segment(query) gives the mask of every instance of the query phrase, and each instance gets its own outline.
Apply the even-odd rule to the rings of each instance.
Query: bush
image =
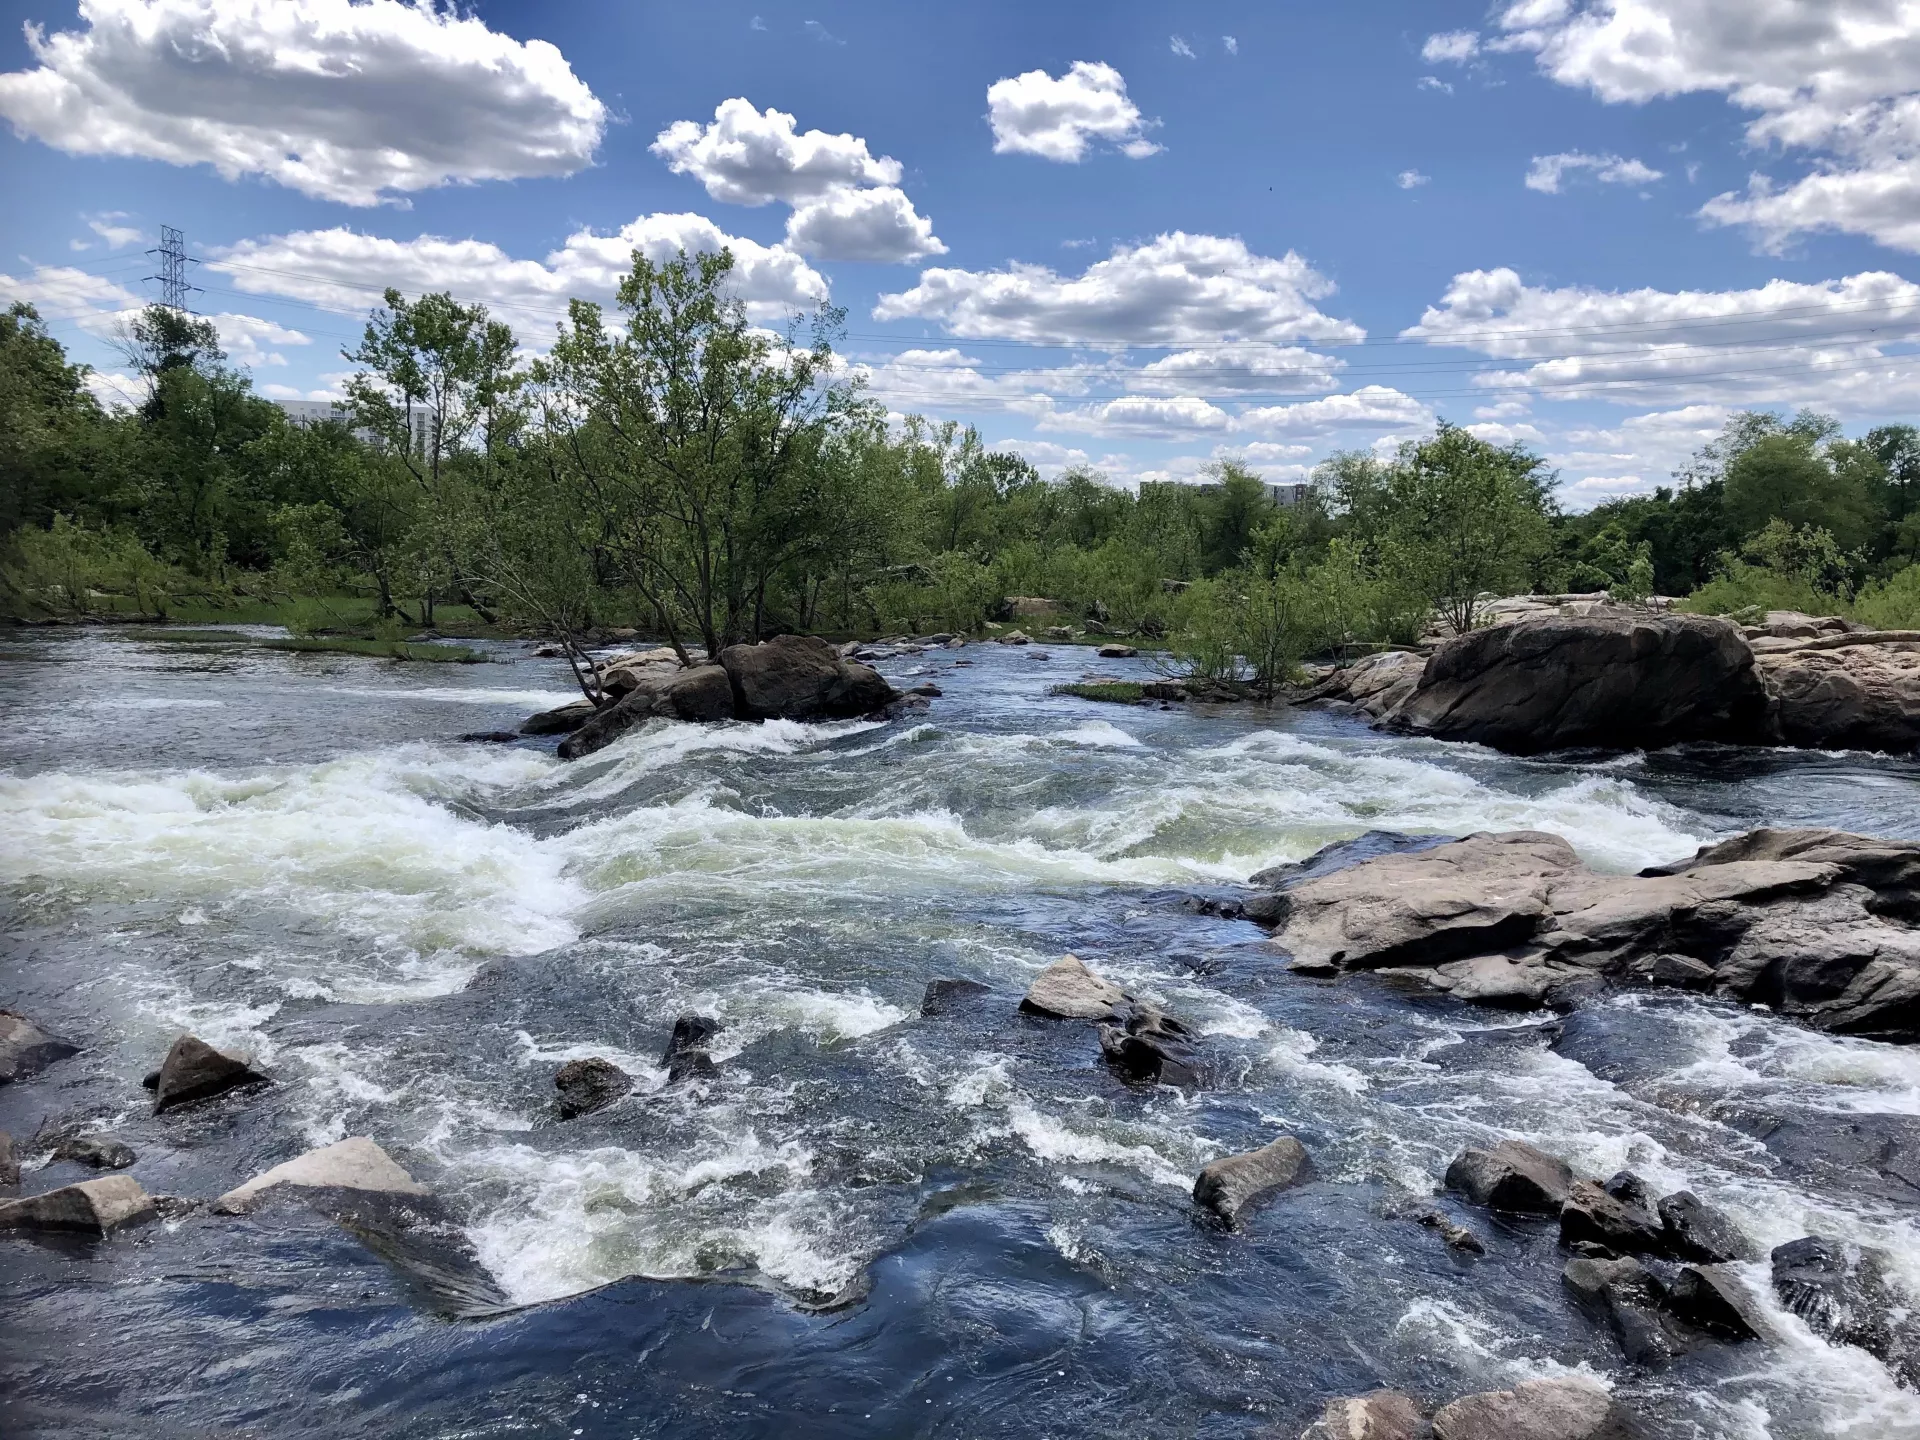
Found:
[[[1920,564],[1900,570],[1886,580],[1871,584],[1861,593],[1853,607],[1854,618],[1880,629],[1920,629]]]
[[[155,558],[130,531],[95,530],[56,513],[49,528],[26,527],[15,533],[5,565],[0,565],[0,586],[21,611],[73,616],[118,614],[165,619],[170,599],[194,585],[184,572]]]

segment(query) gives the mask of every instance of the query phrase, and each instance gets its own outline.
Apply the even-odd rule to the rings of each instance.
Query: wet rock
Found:
[[[925,1018],[948,1013],[990,993],[990,987],[970,979],[941,977],[927,983],[919,1013]]]
[[[1656,1207],[1662,1223],[1664,1250],[1675,1258],[1705,1264],[1713,1264],[1754,1258],[1754,1247],[1729,1218],[1688,1191],[1682,1191],[1662,1198]]]
[[[55,1138],[51,1151],[53,1159],[80,1163],[97,1169],[118,1170],[133,1165],[137,1159],[136,1152],[128,1145],[112,1136],[98,1132],[72,1132]]]
[[[1354,838],[1328,844],[1303,861],[1278,864],[1249,876],[1248,885],[1263,890],[1282,889],[1386,855],[1415,853],[1456,842],[1459,837],[1440,835],[1417,836],[1386,830],[1369,830]]]
[[[632,1079],[623,1069],[602,1057],[569,1060],[556,1071],[553,1081],[557,1091],[556,1111],[560,1119],[567,1120],[602,1109],[624,1097],[631,1089]]]
[[[1450,1164],[1445,1177],[1446,1188],[1459,1192],[1472,1203],[1507,1212],[1556,1215],[1568,1201],[1573,1183],[1573,1173],[1566,1163],[1521,1140],[1503,1140],[1491,1149],[1468,1148]]]
[[[1896,1114],[1862,1113],[1838,1115],[1822,1112],[1801,1116],[1783,1115],[1737,1107],[1722,1107],[1718,1117],[1761,1140],[1790,1176],[1820,1185],[1839,1185],[1897,1203],[1920,1204],[1920,1117]]]
[[[1557,1379],[1525,1381],[1510,1390],[1487,1392],[1462,1397],[1441,1408],[1433,1417],[1434,1440],[1630,1440],[1636,1431],[1599,1383],[1576,1375]]]
[[[516,744],[522,737],[519,733],[508,731],[463,732],[458,738],[463,743]]]
[[[268,1077],[256,1071],[243,1060],[216,1049],[191,1035],[182,1035],[173,1043],[161,1065],[155,1088],[155,1114],[218,1095],[235,1088],[270,1083]]]
[[[1737,1342],[1760,1337],[1764,1332],[1758,1311],[1734,1267],[1722,1265],[1688,1266],[1682,1268],[1669,1289],[1665,1302],[1667,1313],[1684,1325],[1726,1341]]]
[[[1591,1180],[1573,1180],[1560,1215],[1560,1242],[1570,1247],[1585,1243],[1615,1255],[1660,1254],[1665,1247],[1665,1228],[1661,1217],[1645,1201],[1644,1186],[1633,1176],[1634,1183],[1613,1192]]]
[[[518,733],[525,736],[565,735],[578,729],[597,713],[597,707],[585,699],[535,714],[522,722]]]
[[[1395,1390],[1378,1390],[1364,1396],[1335,1399],[1326,1403],[1322,1416],[1303,1433],[1300,1440],[1423,1440],[1429,1433],[1429,1428],[1416,1403],[1410,1396]]]
[[[1109,1066],[1128,1080],[1195,1088],[1204,1084],[1203,1066],[1191,1048],[1189,1032],[1185,1026],[1150,1006],[1135,1004],[1120,1023],[1102,1024],[1099,1033],[1100,1048]]]
[[[1782,1304],[1806,1322],[1810,1328],[1833,1343],[1856,1345],[1881,1359],[1905,1387],[1920,1388],[1920,1315],[1890,1280],[1891,1258],[1886,1251],[1825,1236],[1809,1236],[1775,1248],[1771,1255],[1772,1284]]]
[[[1661,1364],[1684,1348],[1662,1318],[1667,1299],[1665,1286],[1635,1258],[1610,1259],[1574,1258],[1563,1269],[1563,1285],[1582,1307],[1609,1324],[1630,1364]]]
[[[998,637],[998,643],[1005,645],[1018,646],[1023,646],[1031,643],[1030,637],[1023,632],[1016,629],[1008,632]]]
[[[690,1014],[677,1017],[660,1064],[668,1071],[668,1084],[674,1084],[691,1077],[703,1077],[715,1074],[717,1070],[708,1052],[708,1046],[724,1027],[720,1022],[709,1017]]]
[[[1376,721],[1388,721],[1415,691],[1426,668],[1427,655],[1403,651],[1385,651],[1359,659],[1339,669],[1295,698],[1293,704],[1328,702],[1338,707],[1357,711]]]
[[[1414,1215],[1416,1222],[1427,1228],[1435,1230],[1451,1250],[1478,1255],[1487,1253],[1485,1245],[1471,1229],[1455,1222],[1437,1210],[1427,1210]]]
[[[1118,643],[1112,643],[1099,646],[1096,652],[1100,658],[1135,658],[1138,652],[1135,647]]]
[[[114,1175],[61,1188],[0,1206],[0,1229],[23,1229],[46,1232],[72,1232],[101,1236],[155,1217],[155,1207],[141,1185],[130,1176]]]
[[[245,1215],[276,1187],[362,1191],[407,1196],[425,1196],[430,1194],[369,1137],[354,1137],[308,1152],[272,1168],[219,1197],[209,1208],[218,1215]]]
[[[719,661],[730,678],[737,716],[744,719],[817,720],[863,716],[899,698],[891,685],[869,667],[841,659],[830,644],[811,636],[787,635],[753,645],[733,645],[720,652]]]
[[[912,696],[917,696],[925,698],[940,698],[943,693],[938,685],[930,682],[925,682],[909,688],[905,693]]]
[[[1754,654],[1737,628],[1723,619],[1681,614],[1607,614],[1582,617],[1557,616],[1493,625],[1447,642],[1427,661],[1415,691],[1399,706],[1392,723],[1398,729],[1525,754],[1574,747],[1652,749],[1688,740],[1738,741],[1759,736],[1767,707],[1767,694],[1754,669]]]
[[[1194,1201],[1232,1226],[1249,1204],[1304,1182],[1312,1173],[1308,1153],[1297,1139],[1284,1135],[1257,1150],[1211,1161],[1200,1170],[1193,1189]]]
[[[1869,909],[1877,915],[1920,920],[1920,842],[1869,837],[1830,829],[1762,827],[1701,848],[1691,859],[1669,866],[1648,868],[1640,873],[1644,877],[1684,874],[1722,865],[1745,862],[1793,862],[1834,867],[1838,882],[1863,886],[1873,893]]]
[[[1769,697],[1768,729],[1772,738],[1791,746],[1825,749],[1848,749],[1910,754],[1920,743],[1920,646],[1912,642],[1911,632],[1899,632],[1906,640],[1873,644],[1871,635],[1827,649],[1822,642],[1756,654],[1756,671]]]
[[[167,1195],[153,1195],[151,1199],[157,1215],[163,1220],[172,1221],[179,1220],[200,1210],[207,1203],[198,1198]]]
[[[1121,989],[1098,976],[1074,955],[1067,955],[1042,971],[1032,983],[1021,1005],[1023,1011],[1051,1018],[1097,1020],[1108,1019],[1127,998]]]
[[[20,1167],[14,1151],[11,1135],[4,1131],[0,1131],[0,1186],[17,1186],[20,1181]]]
[[[79,1046],[49,1035],[24,1015],[9,1009],[0,1009],[0,1085],[26,1079],[59,1060],[77,1053]]]
[[[632,681],[618,702],[598,710],[564,739],[556,752],[564,759],[580,758],[604,748],[625,733],[651,719],[660,718],[700,723],[716,722],[735,718],[737,708],[735,691],[727,671],[720,665],[709,664],[683,668],[674,663],[655,663],[629,673]],[[820,641],[827,654],[834,653]]]

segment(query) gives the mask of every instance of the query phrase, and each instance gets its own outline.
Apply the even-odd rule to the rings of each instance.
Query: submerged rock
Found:
[[[136,1153],[130,1146],[110,1135],[98,1132],[72,1132],[55,1137],[51,1148],[52,1158],[82,1164],[98,1169],[123,1169],[136,1163]]]
[[[583,699],[536,714],[523,721],[518,732],[525,736],[565,735],[578,729],[596,714],[598,707]]]
[[[1260,1149],[1211,1161],[1200,1170],[1193,1189],[1194,1201],[1231,1225],[1237,1222],[1242,1211],[1250,1204],[1303,1182],[1311,1174],[1311,1161],[1302,1143],[1290,1136],[1281,1136]]]
[[[155,1206],[139,1182],[128,1176],[115,1175],[79,1183],[0,1206],[0,1227],[50,1232],[72,1232],[101,1236],[155,1217]]]
[[[1596,1382],[1578,1375],[1519,1383],[1511,1390],[1478,1393],[1457,1399],[1436,1412],[1432,1420],[1434,1440],[1630,1440],[1635,1432],[1625,1414],[1615,1405],[1609,1393]]]
[[[173,1043],[156,1075],[154,1111],[158,1113],[192,1102],[213,1097],[235,1088],[270,1083],[269,1077],[256,1071],[245,1061],[215,1048],[191,1035],[182,1035]]]
[[[25,1016],[11,1009],[0,1009],[0,1084],[23,1080],[61,1059],[77,1053],[80,1047],[50,1035]]]
[[[970,979],[941,977],[928,982],[924,992],[920,1010],[921,1017],[931,1017],[947,1013],[991,992],[988,986]]]
[[[1300,1440],[1423,1440],[1430,1430],[1415,1401],[1403,1392],[1382,1389],[1364,1396],[1335,1399],[1326,1403],[1322,1416],[1304,1431]]]
[[[1628,1362],[1654,1366],[1667,1360],[1684,1348],[1682,1340],[1668,1329],[1663,1316],[1667,1295],[1665,1286],[1635,1258],[1610,1259],[1574,1258],[1563,1269],[1563,1284],[1582,1307],[1609,1324]]]
[[[1109,1019],[1128,998],[1119,987],[1101,978],[1075,956],[1068,954],[1045,969],[1032,982],[1020,1007],[1023,1011],[1051,1018],[1097,1020]]]
[[[1880,1358],[1903,1386],[1920,1389],[1920,1312],[1890,1281],[1891,1257],[1885,1250],[1823,1236],[1809,1236],[1775,1248],[1771,1255],[1772,1284],[1782,1304],[1830,1342],[1857,1346]]]
[[[1203,1067],[1191,1048],[1187,1027],[1150,1006],[1134,1004],[1122,1023],[1101,1024],[1098,1038],[1103,1056],[1111,1067],[1128,1080],[1195,1088],[1204,1083]]]
[[[567,1120],[602,1109],[624,1097],[631,1090],[632,1078],[623,1070],[603,1057],[569,1060],[556,1071],[553,1082],[557,1091],[556,1110],[560,1119]]]
[[[523,737],[519,733],[508,731],[478,731],[462,733],[458,738],[463,743],[511,744],[516,743]]]
[[[706,1077],[718,1072],[708,1052],[709,1042],[725,1028],[717,1019],[688,1013],[677,1018],[660,1063],[668,1072],[668,1084],[674,1084],[691,1077]]]
[[[1414,1215],[1415,1221],[1422,1226],[1436,1231],[1450,1249],[1475,1255],[1486,1254],[1486,1246],[1472,1230],[1452,1220],[1437,1210],[1425,1210]]]
[[[210,1208],[215,1214],[236,1215],[248,1213],[269,1191],[282,1186],[306,1189],[339,1189],[411,1196],[427,1196],[430,1190],[417,1182],[369,1137],[354,1137],[308,1152],[272,1168],[217,1198]]]
[[[1503,1140],[1491,1149],[1468,1148],[1449,1165],[1445,1178],[1446,1187],[1462,1194],[1472,1203],[1507,1212],[1557,1215],[1569,1199],[1574,1178],[1568,1164],[1520,1140]]]

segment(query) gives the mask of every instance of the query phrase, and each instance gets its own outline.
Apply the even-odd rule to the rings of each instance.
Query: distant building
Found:
[[[276,402],[292,423],[303,427],[334,423],[349,426],[356,437],[365,443],[374,444],[378,437],[366,427],[354,426],[352,409],[343,401],[323,400],[284,400]],[[430,417],[425,407],[412,410],[412,454],[426,455],[431,434]]]
[[[1266,482],[1263,487],[1274,504],[1289,508],[1307,502],[1315,487],[1309,482]],[[1215,495],[1222,493],[1224,487],[1221,482],[1194,483],[1175,481],[1143,481],[1141,487],[1142,495],[1154,490]]]

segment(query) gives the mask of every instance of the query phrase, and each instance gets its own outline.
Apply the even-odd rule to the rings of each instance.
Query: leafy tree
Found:
[[[17,302],[0,314],[0,541],[24,524],[46,526],[59,513],[78,514],[96,509],[103,499],[102,454],[106,420],[86,385],[86,367],[70,364],[32,306]]]

